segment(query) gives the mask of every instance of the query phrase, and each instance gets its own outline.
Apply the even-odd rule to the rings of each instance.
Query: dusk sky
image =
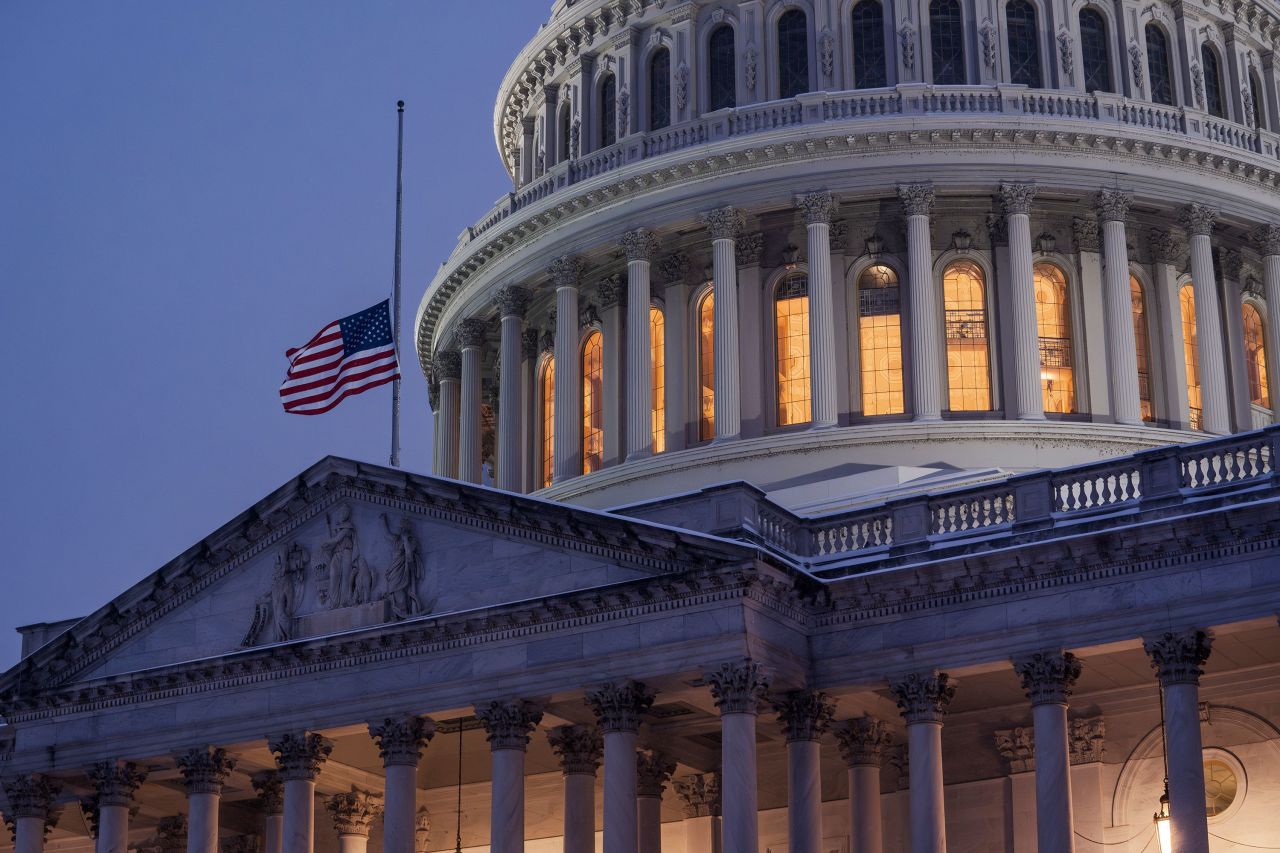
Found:
[[[511,187],[494,148],[491,125],[495,92],[508,64],[548,15],[552,0],[504,0],[499,4],[420,2],[46,2],[13,0],[0,5],[0,281],[3,299],[4,510],[0,515],[4,567],[0,598],[0,670],[18,660],[18,625],[87,615],[328,453],[385,465],[388,451],[390,388],[374,389],[317,418],[285,415],[277,399],[288,347],[303,344],[321,325],[384,299],[392,285],[396,99],[406,100],[406,125],[402,436],[404,468],[429,472],[430,434],[426,387],[412,347],[411,320],[426,286],[462,230]]]

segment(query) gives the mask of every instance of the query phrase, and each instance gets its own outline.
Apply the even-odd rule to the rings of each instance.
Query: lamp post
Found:
[[[1156,833],[1160,848],[1160,853],[1172,853],[1172,835],[1168,777],[1168,764],[1167,741],[1165,725],[1164,689],[1162,684],[1159,688],[1160,724],[1163,763],[1164,767],[1163,792],[1159,802],[1159,808],[1153,817]]]

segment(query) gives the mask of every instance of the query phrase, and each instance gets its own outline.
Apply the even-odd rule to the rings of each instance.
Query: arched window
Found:
[[[715,438],[714,382],[715,375],[714,358],[714,292],[709,289],[698,305],[698,371],[699,393],[699,439],[705,441]]]
[[[776,354],[775,363],[777,394],[777,421],[779,426],[788,426],[811,421],[808,291],[808,275],[793,273],[780,282],[775,292],[774,309]]]
[[[543,489],[552,485],[554,468],[554,360],[547,357],[542,373],[540,384],[542,439],[541,455],[542,463],[541,479]]]
[[[985,278],[981,269],[974,262],[961,260],[948,265],[943,276],[944,308],[947,348],[949,407],[952,411],[985,411],[991,408],[988,331],[985,297]]]
[[[1198,364],[1198,343],[1196,332],[1195,299],[1193,285],[1189,282],[1180,289],[1179,296],[1186,376],[1187,394],[1191,429],[1202,430],[1202,408],[1201,389]]]
[[[777,22],[779,86],[779,98],[790,98],[809,91],[809,70],[807,18],[803,10],[793,8],[782,14]]]
[[[1262,97],[1263,89],[1257,73],[1251,69],[1249,73],[1249,89],[1252,102],[1254,127],[1259,130],[1265,129],[1266,119],[1266,112]]]
[[[852,41],[854,86],[858,89],[875,88],[887,86],[887,70],[883,6],[880,0],[861,0],[852,9]]]
[[[1130,276],[1132,312],[1134,327],[1137,372],[1142,420],[1147,421],[1154,420],[1150,381],[1150,351],[1145,296],[1142,286],[1136,277]]]
[[[1011,0],[1006,6],[1007,39],[1011,82],[1039,89],[1042,85],[1040,53],[1040,37],[1035,9],[1028,0]]]
[[[1208,43],[1202,43],[1201,48],[1201,54],[1206,104],[1207,111],[1213,116],[1221,118],[1226,118],[1225,108],[1222,91],[1222,81],[1217,53]]]
[[[1170,54],[1167,35],[1161,27],[1153,23],[1148,23],[1145,27],[1145,37],[1147,53],[1147,65],[1151,91],[1152,102],[1172,106],[1174,102],[1173,95],[1173,82],[1170,60]]]
[[[571,143],[572,125],[572,111],[570,105],[566,103],[561,109],[559,127],[559,151],[558,162],[568,161],[572,155]]]
[[[712,31],[708,41],[708,112],[736,106],[736,75],[735,34],[733,28],[728,24],[721,24]]]
[[[651,305],[649,318],[651,346],[652,396],[652,453],[662,453],[665,449],[665,319],[662,309]]]
[[[1051,413],[1068,413],[1075,410],[1075,396],[1070,315],[1066,277],[1055,264],[1039,263],[1034,266],[1033,275],[1040,357],[1040,371],[1044,411]]]
[[[604,409],[603,392],[603,337],[599,331],[592,331],[587,337],[582,350],[582,401],[583,423],[582,439],[583,473],[588,474],[601,469],[603,465],[603,441],[604,437],[603,422]]]
[[[1085,87],[1087,92],[1103,91],[1107,92],[1112,91],[1110,57],[1110,47],[1106,22],[1103,16],[1097,9],[1085,8],[1079,14],[1080,40]]]
[[[934,84],[941,85],[963,85],[966,81],[963,16],[958,0],[930,0],[929,12],[930,43]]]
[[[1267,370],[1264,327],[1261,314],[1253,304],[1246,302],[1242,305],[1243,319],[1243,335],[1250,399],[1253,404],[1269,408],[1270,402]]]
[[[599,116],[600,126],[599,147],[606,147],[615,144],[617,140],[617,128],[616,79],[613,74],[607,74],[601,85],[599,95]]]
[[[904,392],[899,278],[895,271],[886,265],[872,265],[858,277],[858,327],[861,374],[862,412],[866,416],[904,413]]]
[[[654,51],[649,63],[649,120],[648,125],[650,130],[658,130],[669,126],[671,115],[670,105],[671,97],[670,51],[665,47]]]

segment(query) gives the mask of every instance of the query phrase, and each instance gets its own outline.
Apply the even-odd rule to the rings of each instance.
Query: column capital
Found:
[[[888,723],[868,715],[840,722],[833,728],[838,748],[843,759],[849,767],[860,766],[881,766],[885,750],[891,744],[891,731]]]
[[[1187,232],[1194,236],[1211,236],[1215,228],[1218,211],[1205,205],[1193,203],[1185,206],[1182,210],[1180,216],[1180,223]]]
[[[735,244],[735,262],[738,267],[754,266],[759,264],[762,256],[764,243],[764,235],[758,232],[739,236]]]
[[[436,352],[433,362],[437,376],[440,381],[458,381],[461,377],[461,354],[455,350],[445,350]]]
[[[1100,221],[1105,222],[1114,221],[1125,222],[1133,200],[1132,194],[1116,189],[1101,189],[1095,196],[1095,207]]]
[[[1205,663],[1210,655],[1213,636],[1210,631],[1195,629],[1166,633],[1144,639],[1144,649],[1151,659],[1151,664],[1163,686],[1182,684],[1198,684]]]
[[[748,659],[722,664],[718,669],[706,673],[705,677],[718,709],[722,715],[735,713],[756,714],[761,700],[768,694],[769,677],[757,662]]]
[[[800,194],[795,196],[794,203],[800,210],[806,226],[816,224],[829,224],[832,216],[837,208],[837,203],[830,192],[824,190]]]
[[[563,256],[554,260],[550,266],[549,271],[556,288],[569,287],[578,287],[582,276],[585,270],[585,263],[582,259],[575,256]]]
[[[1241,280],[1244,264],[1244,259],[1241,253],[1234,249],[1226,249],[1220,253],[1220,263],[1223,276],[1227,281],[1237,282]]]
[[[735,239],[745,226],[743,215],[739,210],[731,206],[727,206],[704,213],[701,217],[713,240],[728,239]]]
[[[536,131],[536,118],[531,116],[525,116],[521,121],[523,134],[528,135],[533,135]]]
[[[997,751],[1008,763],[1011,774],[1035,771],[1034,731],[1032,727],[1016,727],[1011,729],[995,730],[993,734]]]
[[[684,813],[687,818],[718,816],[721,812],[721,791],[719,773],[706,773],[704,774],[694,774],[673,780],[673,786],[678,796],[683,802]]]
[[[655,693],[643,684],[632,680],[617,683],[607,683],[586,694],[585,701],[593,710],[604,732],[637,732],[641,721],[653,703]]]
[[[891,687],[891,693],[907,723],[932,722],[940,721],[955,694],[955,682],[948,674],[940,672],[912,673]]]
[[[546,734],[553,751],[559,758],[562,771],[566,775],[582,774],[594,776],[600,764],[603,753],[603,745],[600,731],[596,728],[583,725],[563,725],[550,729]]]
[[[278,771],[268,770],[256,773],[251,776],[251,783],[257,793],[262,810],[269,815],[278,815],[283,814],[283,782]]]
[[[773,708],[777,712],[782,729],[788,743],[798,741],[818,741],[827,730],[834,716],[835,703],[824,693],[806,689],[788,692],[774,699]]]
[[[512,316],[522,318],[527,310],[531,295],[528,289],[519,285],[507,285],[498,289],[494,301],[499,310],[500,317]]]
[[[677,252],[662,259],[658,265],[659,275],[664,284],[681,283],[685,281],[690,264],[688,256],[682,252]]]
[[[558,102],[560,91],[560,85],[552,83],[546,83],[543,88],[543,94],[547,104],[553,106]]]
[[[321,767],[332,751],[333,743],[317,733],[307,732],[285,733],[268,741],[269,750],[274,753],[283,780],[288,781],[306,780],[313,781],[319,773]]]
[[[175,756],[175,761],[184,778],[187,794],[221,794],[224,782],[236,765],[236,757],[229,755],[224,748],[203,747],[193,749]]]
[[[405,715],[385,718],[382,722],[369,722],[368,727],[370,735],[376,743],[385,766],[402,765],[417,766],[423,750],[434,736],[436,729],[436,722],[428,717],[417,715]]]
[[[1149,243],[1152,260],[1156,263],[1168,265],[1175,265],[1179,263],[1185,248],[1181,240],[1168,230],[1152,229],[1149,234]]]
[[[1024,183],[1002,183],[999,188],[999,194],[1002,206],[1006,216],[1018,214],[1030,214],[1033,202],[1038,190],[1036,184]]]
[[[491,750],[508,749],[525,750],[530,740],[530,734],[542,720],[543,710],[541,703],[525,699],[495,700],[475,708],[475,715],[482,723],[486,731]]]
[[[1033,706],[1044,704],[1065,704],[1067,697],[1073,690],[1082,670],[1081,662],[1071,652],[1038,652],[1014,661],[1014,668],[1020,679],[1023,690]]]
[[[128,806],[132,804],[134,795],[147,777],[147,772],[132,762],[103,761],[95,763],[87,772],[88,777],[94,788],[98,807],[107,806]]]
[[[638,228],[623,234],[619,241],[626,254],[627,261],[650,261],[660,248],[660,243],[657,237],[647,228]]]
[[[1103,760],[1106,750],[1105,719],[1100,716],[1088,718],[1079,718],[1070,720],[1068,726],[1068,743],[1071,764],[1095,763]]]
[[[523,359],[530,360],[536,359],[539,353],[539,332],[537,328],[526,328],[522,331],[521,348],[521,354]]]
[[[1102,248],[1101,233],[1099,220],[1093,216],[1073,217],[1072,224],[1073,241],[1077,252],[1088,252],[1099,253]]]
[[[927,216],[931,215],[935,199],[934,188],[929,184],[919,183],[915,184],[897,185],[897,193],[907,217],[920,215]]]
[[[41,774],[37,773],[6,778],[2,784],[9,804],[5,817],[11,820],[22,818],[37,818],[44,821],[46,835],[56,822],[61,810],[56,801],[63,788],[63,782]]]
[[[1272,256],[1280,256],[1280,225],[1274,224],[1262,224],[1255,227],[1251,233],[1252,241],[1259,253],[1265,257]]]
[[[619,304],[624,300],[626,291],[626,283],[620,276],[614,275],[600,280],[597,284],[596,293],[602,309],[611,308]]]
[[[351,791],[333,795],[325,799],[325,806],[332,816],[335,830],[340,835],[368,837],[371,823],[383,811],[382,796],[353,786]]]
[[[477,318],[463,319],[459,324],[457,333],[459,342],[464,350],[468,348],[480,348],[484,346],[487,340],[488,324],[484,321]]]
[[[666,786],[676,768],[676,762],[655,750],[637,750],[637,796],[646,797],[661,798]]]

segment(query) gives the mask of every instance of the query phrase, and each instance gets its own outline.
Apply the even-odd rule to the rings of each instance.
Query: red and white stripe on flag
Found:
[[[287,350],[289,366],[280,394],[285,411],[294,414],[315,415],[329,411],[345,398],[388,383],[400,378],[391,324],[389,301],[385,301],[366,310],[331,323],[323,328],[304,346]]]

